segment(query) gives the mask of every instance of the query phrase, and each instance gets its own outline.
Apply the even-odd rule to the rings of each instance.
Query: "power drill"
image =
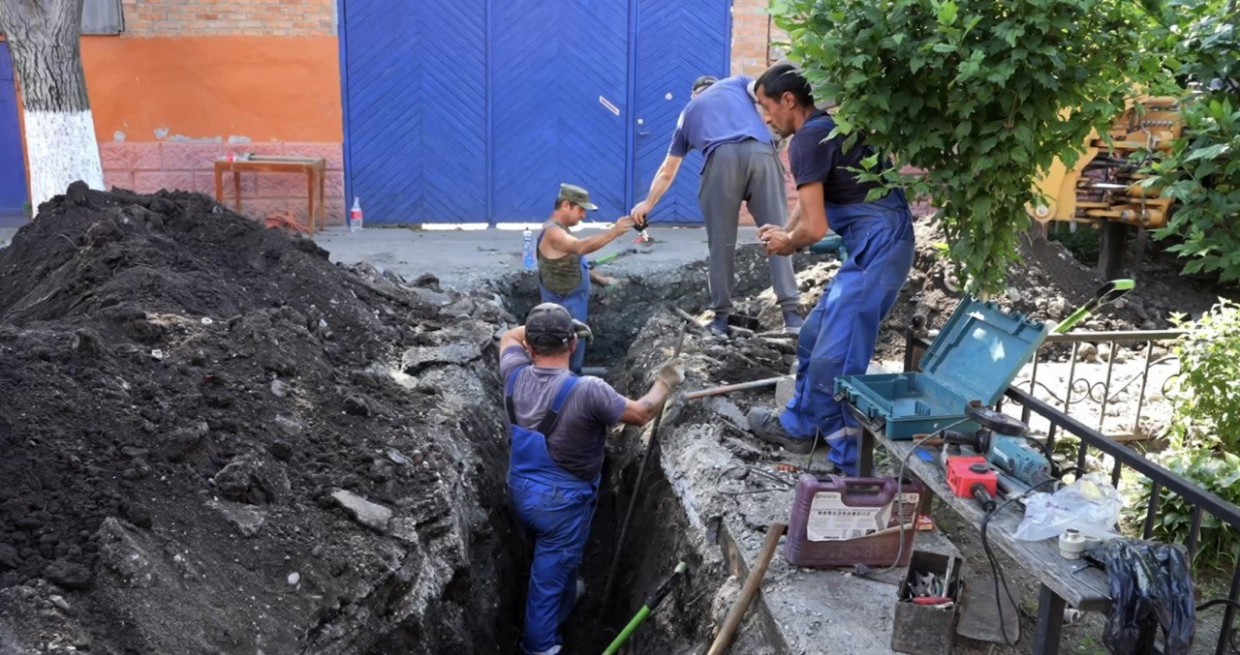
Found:
[[[970,446],[998,471],[999,486],[1005,493],[1015,491],[1023,494],[1033,487],[1043,485],[1049,486],[1049,481],[1054,480],[1050,461],[1044,453],[1029,443],[1028,426],[1012,417],[986,407],[975,401],[966,409],[966,415],[979,425],[980,429],[971,435],[945,430],[944,443]]]

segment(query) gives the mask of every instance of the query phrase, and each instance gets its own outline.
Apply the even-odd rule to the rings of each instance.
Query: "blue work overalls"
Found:
[[[518,519],[535,538],[535,550],[529,583],[522,646],[526,653],[557,653],[562,642],[558,629],[571,612],[576,599],[576,573],[581,563],[596,503],[598,480],[584,481],[557,465],[549,454],[545,435],[554,429],[560,413],[579,380],[576,375],[571,375],[560,388],[551,407],[535,430],[518,425],[512,396],[517,379],[529,367],[522,367],[512,373],[506,383],[505,402],[511,428],[511,450],[508,480],[511,502]]]
[[[826,204],[828,222],[844,227],[836,230],[850,255],[837,274],[832,285],[806,319],[799,336],[795,394],[780,417],[781,425],[790,437],[812,439],[819,433],[831,446],[830,461],[849,475],[855,475],[860,427],[835,398],[834,389],[836,378],[842,375],[864,374],[875,351],[881,323],[893,306],[911,268],[914,256],[914,236],[911,213],[903,191],[895,190],[879,201],[846,205]]]
[[[578,287],[566,295],[559,295],[545,287],[540,276],[539,283],[541,302],[549,302],[557,304],[567,309],[572,317],[584,323],[588,323],[588,310],[591,287],[590,272],[586,258],[581,256],[581,281]],[[584,364],[585,343],[579,340],[570,360],[570,370],[574,373],[580,375]],[[547,228],[545,227],[540,233],[535,247],[539,249]]]

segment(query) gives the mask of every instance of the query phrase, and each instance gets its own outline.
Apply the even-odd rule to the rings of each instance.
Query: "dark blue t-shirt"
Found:
[[[873,183],[860,183],[855,173],[846,169],[853,168],[863,168],[861,161],[874,154],[874,150],[864,144],[863,137],[859,137],[853,148],[844,153],[843,148],[846,137],[827,138],[836,127],[834,120],[824,112],[816,112],[796,133],[789,146],[789,155],[792,174],[798,188],[806,184],[823,183],[826,205],[851,205],[865,202],[868,191],[881,185]],[[884,161],[879,164],[885,168],[888,164]]]
[[[772,136],[748,91],[751,78],[744,76],[732,76],[718,81],[695,98],[690,101],[679,117],[668,154],[677,157],[683,157],[693,149],[700,150],[706,158],[720,145],[754,139],[769,144],[773,143]]]

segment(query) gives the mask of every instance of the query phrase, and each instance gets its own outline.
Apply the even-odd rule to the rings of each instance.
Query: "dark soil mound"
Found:
[[[500,509],[504,462],[497,400],[487,387],[494,324],[509,318],[495,303],[408,286],[397,277],[339,268],[314,243],[263,228],[198,194],[100,193],[75,184],[0,251],[0,543],[0,652],[20,652],[53,638],[100,652],[377,652],[409,639],[402,652],[497,652],[510,636],[494,634],[512,599],[495,572],[511,557],[508,515]],[[475,580],[491,593],[469,592]]]

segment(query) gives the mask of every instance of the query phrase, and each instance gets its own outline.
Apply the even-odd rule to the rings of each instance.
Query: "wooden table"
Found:
[[[312,236],[316,230],[316,218],[323,209],[325,194],[325,182],[326,163],[324,158],[279,157],[267,156],[252,156],[247,159],[232,161],[226,159],[215,161],[214,168],[215,193],[217,202],[223,203],[223,175],[227,172],[233,173],[234,199],[234,210],[241,214],[241,172],[303,173],[307,175],[308,215],[309,231]]]
[[[1054,539],[1034,542],[1017,540],[1012,536],[1023,517],[1023,511],[1018,502],[1012,502],[989,520],[987,536],[992,545],[997,546],[1041,582],[1038,612],[1038,625],[1033,648],[1034,655],[1057,655],[1059,650],[1064,610],[1068,602],[1082,611],[1107,611],[1111,605],[1107,575],[1096,567],[1083,568],[1084,560],[1068,560],[1060,556],[1057,543]],[[923,461],[913,450],[913,441],[893,441],[887,438],[883,427],[864,419],[851,405],[844,403],[864,427],[861,448],[860,476],[869,476],[872,472],[872,454],[875,443],[879,443],[890,452],[897,462],[907,460],[907,467],[956,512],[975,526],[980,527],[985,512],[974,499],[957,497],[947,485],[945,472],[938,462],[937,448],[925,447],[920,449],[935,456],[933,462]]]

